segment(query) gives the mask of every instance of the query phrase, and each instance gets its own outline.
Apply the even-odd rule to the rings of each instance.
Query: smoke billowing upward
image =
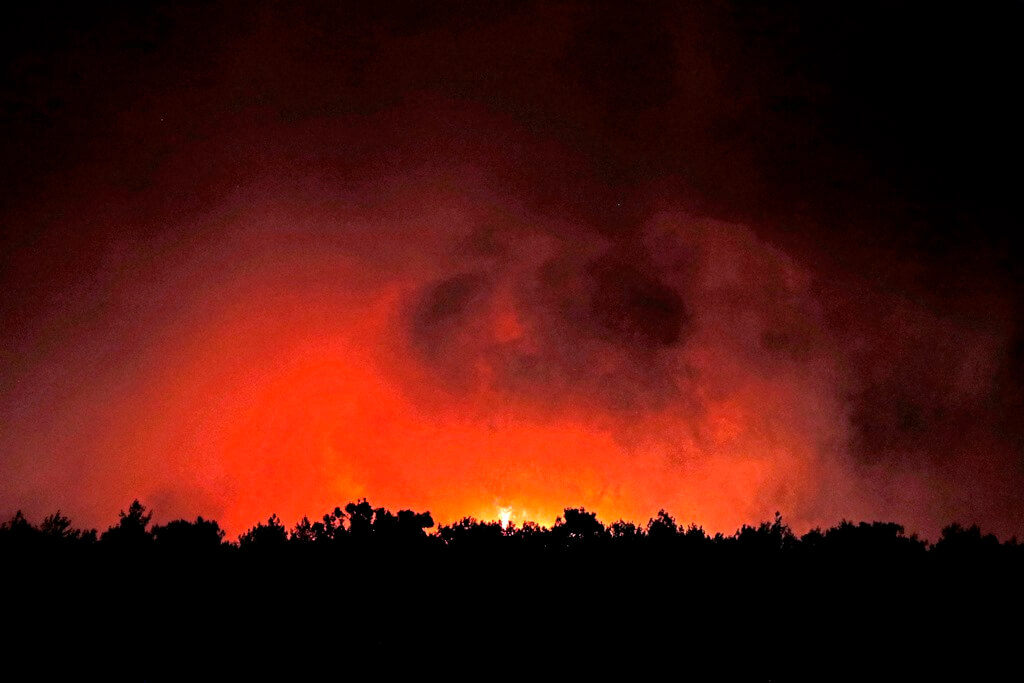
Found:
[[[329,3],[226,5],[120,10],[8,10],[3,61],[3,221],[0,395],[0,507],[42,515],[60,507],[84,524],[99,524],[137,495],[161,517],[214,515],[235,532],[276,510],[286,521],[363,496],[387,506],[429,509],[443,522],[465,515],[551,521],[565,505],[585,505],[605,518],[647,519],[659,509],[724,532],[779,511],[798,528],[844,519],[893,519],[930,535],[954,519],[1007,534],[1024,531],[1019,251],[1006,234],[1021,223],[1014,193],[1020,173],[999,162],[1020,152],[1019,109],[1007,89],[1022,60],[1009,29],[1020,17],[896,11],[796,3],[768,10],[743,6],[440,3],[417,9]]]

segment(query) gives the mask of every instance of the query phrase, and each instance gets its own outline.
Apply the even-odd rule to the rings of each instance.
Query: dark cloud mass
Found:
[[[428,286],[412,312],[411,330],[414,343],[422,347],[432,361],[438,361],[436,357],[441,351],[445,337],[455,332],[471,314],[471,305],[483,295],[486,282],[482,276],[470,272],[446,278]]]
[[[893,519],[931,535],[954,518],[1005,534],[1024,532],[1023,292],[1018,239],[1022,108],[1015,87],[1021,68],[1021,4],[794,3],[204,2],[93,6],[61,2],[11,5],[0,18],[0,230],[0,510],[68,511],[95,525],[135,496],[148,497],[159,515],[217,515],[233,530],[275,511],[288,518],[364,495],[389,506],[432,509],[442,522],[464,514],[552,517],[562,505],[587,504],[605,517],[651,515],[661,506],[715,529],[782,513],[803,527],[851,518]]]
[[[659,280],[628,264],[603,262],[589,263],[588,273],[594,282],[594,291],[591,297],[591,312],[605,336],[629,348],[637,349],[671,346],[680,343],[687,317],[683,302],[678,294]]]

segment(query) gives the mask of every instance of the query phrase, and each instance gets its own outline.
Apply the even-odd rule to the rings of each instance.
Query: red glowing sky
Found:
[[[810,73],[786,77],[787,59],[768,60],[756,85],[742,68],[765,58],[742,39],[749,27],[728,15],[666,9],[591,14],[571,4],[476,15],[464,9],[427,17],[347,15],[351,8],[285,14],[266,6],[235,26],[231,11],[214,9],[97,18],[80,36],[24,37],[5,64],[23,108],[50,118],[46,128],[15,107],[11,125],[23,135],[4,149],[24,170],[6,198],[0,508],[40,516],[60,507],[80,524],[104,526],[135,496],[164,519],[204,514],[236,534],[275,511],[288,523],[364,496],[377,506],[430,510],[441,523],[468,516],[551,522],[564,506],[587,506],[605,519],[647,519],[663,507],[682,520],[725,532],[780,512],[798,530],[848,519],[892,519],[931,536],[954,518],[1005,534],[1021,532],[1021,463],[1016,420],[1017,303],[997,246],[946,227],[944,251],[922,238],[939,230],[920,218],[939,206],[910,169],[895,190],[877,178],[851,183],[877,160],[852,142],[862,124],[832,117]],[[773,90],[823,106],[814,115],[762,108]],[[143,46],[106,38],[141,33]],[[848,137],[828,138],[838,121]]]

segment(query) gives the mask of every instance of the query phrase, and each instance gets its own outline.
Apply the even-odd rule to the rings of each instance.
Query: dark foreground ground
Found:
[[[643,527],[621,522],[607,527],[583,509],[568,509],[551,530],[531,525],[510,529],[470,519],[434,530],[429,513],[389,512],[360,501],[288,530],[274,517],[228,544],[216,522],[200,519],[150,527],[146,509],[136,501],[106,533],[76,530],[59,513],[34,526],[19,514],[0,526],[1,680],[254,680],[565,679],[784,681],[1020,680],[1024,673],[1024,546],[952,524],[933,545],[890,523],[848,523],[796,537],[780,518],[725,536],[682,527],[664,512]]]
[[[852,562],[689,563],[670,558],[590,555],[520,558],[497,555],[440,558],[412,553],[392,553],[327,562],[314,558],[174,558],[133,556],[54,562],[4,559],[4,641],[5,661],[27,673],[7,680],[50,680],[93,671],[110,680],[152,680],[264,678],[338,680],[367,675],[386,680],[394,674],[440,675],[481,680],[529,675],[531,679],[620,674],[636,679],[693,680],[1018,680],[1022,670],[1021,571],[1009,564],[912,562],[899,565]]]

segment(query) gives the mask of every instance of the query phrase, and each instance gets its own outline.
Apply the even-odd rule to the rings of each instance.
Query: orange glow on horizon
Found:
[[[975,96],[1012,92],[983,79],[934,118],[932,102],[951,102],[943,58],[935,77],[905,89],[888,60],[848,60],[850,23],[790,2],[778,20],[725,3],[610,3],[475,4],[470,12],[436,3],[407,12],[401,3],[317,3],[306,12],[275,2],[241,20],[218,5],[100,13],[83,24],[74,13],[15,12],[8,58],[7,138],[0,266],[0,518],[20,510],[35,522],[60,509],[76,526],[105,530],[137,497],[159,522],[199,516],[218,521],[231,539],[275,513],[288,526],[364,498],[373,506],[429,512],[440,525],[465,519],[551,526],[566,508],[584,507],[608,525],[622,518],[641,526],[663,509],[680,522],[727,534],[780,515],[796,531],[852,520],[895,522],[932,540],[953,520],[1007,537],[1024,535],[1024,279],[1004,226],[1018,214],[1012,180],[996,163],[1019,127],[994,125],[987,145],[960,119],[1000,122]],[[841,32],[840,41],[776,42],[772,32],[793,22]],[[918,74],[921,50],[887,30],[880,45]],[[974,66],[1009,74],[999,41]],[[793,60],[820,54],[840,79]]]
[[[204,416],[195,443],[213,445],[223,456],[200,463],[195,473],[210,483],[227,476],[235,493],[225,500],[222,524],[234,534],[275,512],[290,525],[304,515],[315,517],[339,504],[365,497],[375,506],[429,510],[441,525],[469,516],[519,525],[529,520],[550,527],[567,507],[585,506],[607,523],[622,518],[642,524],[664,506],[681,521],[698,523],[715,530],[729,530],[764,515],[752,505],[761,489],[789,477],[797,487],[804,476],[799,455],[780,450],[769,454],[741,424],[751,406],[738,401],[723,404],[706,417],[712,437],[700,445],[692,435],[673,455],[663,440],[625,442],[605,416],[522,416],[496,396],[468,403],[454,396],[430,406],[410,402],[392,376],[380,369],[375,347],[358,343],[359,338],[382,338],[398,304],[396,292],[381,296],[346,328],[346,335],[303,336],[302,342],[282,348],[274,363],[256,370],[245,368],[220,401],[221,409]],[[207,346],[195,361],[205,363],[231,356],[230,344],[237,336],[227,324],[222,332],[207,329]],[[682,435],[670,408],[663,415],[647,417],[649,428]],[[700,458],[686,458],[685,449],[703,448]]]
[[[680,522],[726,533],[772,517],[776,509],[797,530],[872,515],[875,501],[852,474],[844,451],[846,416],[835,392],[837,364],[828,354],[793,362],[763,350],[760,322],[777,318],[774,300],[737,303],[737,292],[758,291],[758,283],[773,282],[792,298],[805,296],[791,262],[740,227],[667,214],[651,223],[650,240],[679,240],[698,245],[704,261],[673,286],[692,289],[690,317],[700,321],[681,345],[640,350],[551,320],[552,312],[571,316],[588,272],[571,264],[559,268],[584,275],[558,283],[566,299],[538,303],[522,294],[536,286],[536,271],[561,247],[552,237],[530,238],[513,266],[488,280],[453,274],[425,248],[387,262],[358,252],[362,245],[326,250],[293,243],[291,235],[266,226],[291,224],[294,206],[228,215],[220,243],[182,255],[177,279],[156,273],[147,296],[181,305],[140,337],[146,341],[135,366],[56,406],[51,414],[72,417],[58,428],[24,436],[23,447],[68,454],[86,443],[80,470],[62,464],[35,476],[57,493],[90,483],[80,498],[86,524],[102,525],[135,496],[155,510],[157,520],[200,515],[218,520],[232,537],[275,512],[288,525],[364,497],[375,506],[431,512],[439,525],[468,517],[519,525],[529,521],[550,527],[567,507],[586,507],[607,524],[622,518],[642,525],[663,507]],[[428,300],[439,285],[469,289],[461,308],[450,310]],[[474,222],[441,204],[433,209],[452,230]],[[442,329],[416,319],[415,304],[442,317]],[[387,224],[397,245],[411,227]],[[925,511],[907,524],[912,529],[933,518]]]

